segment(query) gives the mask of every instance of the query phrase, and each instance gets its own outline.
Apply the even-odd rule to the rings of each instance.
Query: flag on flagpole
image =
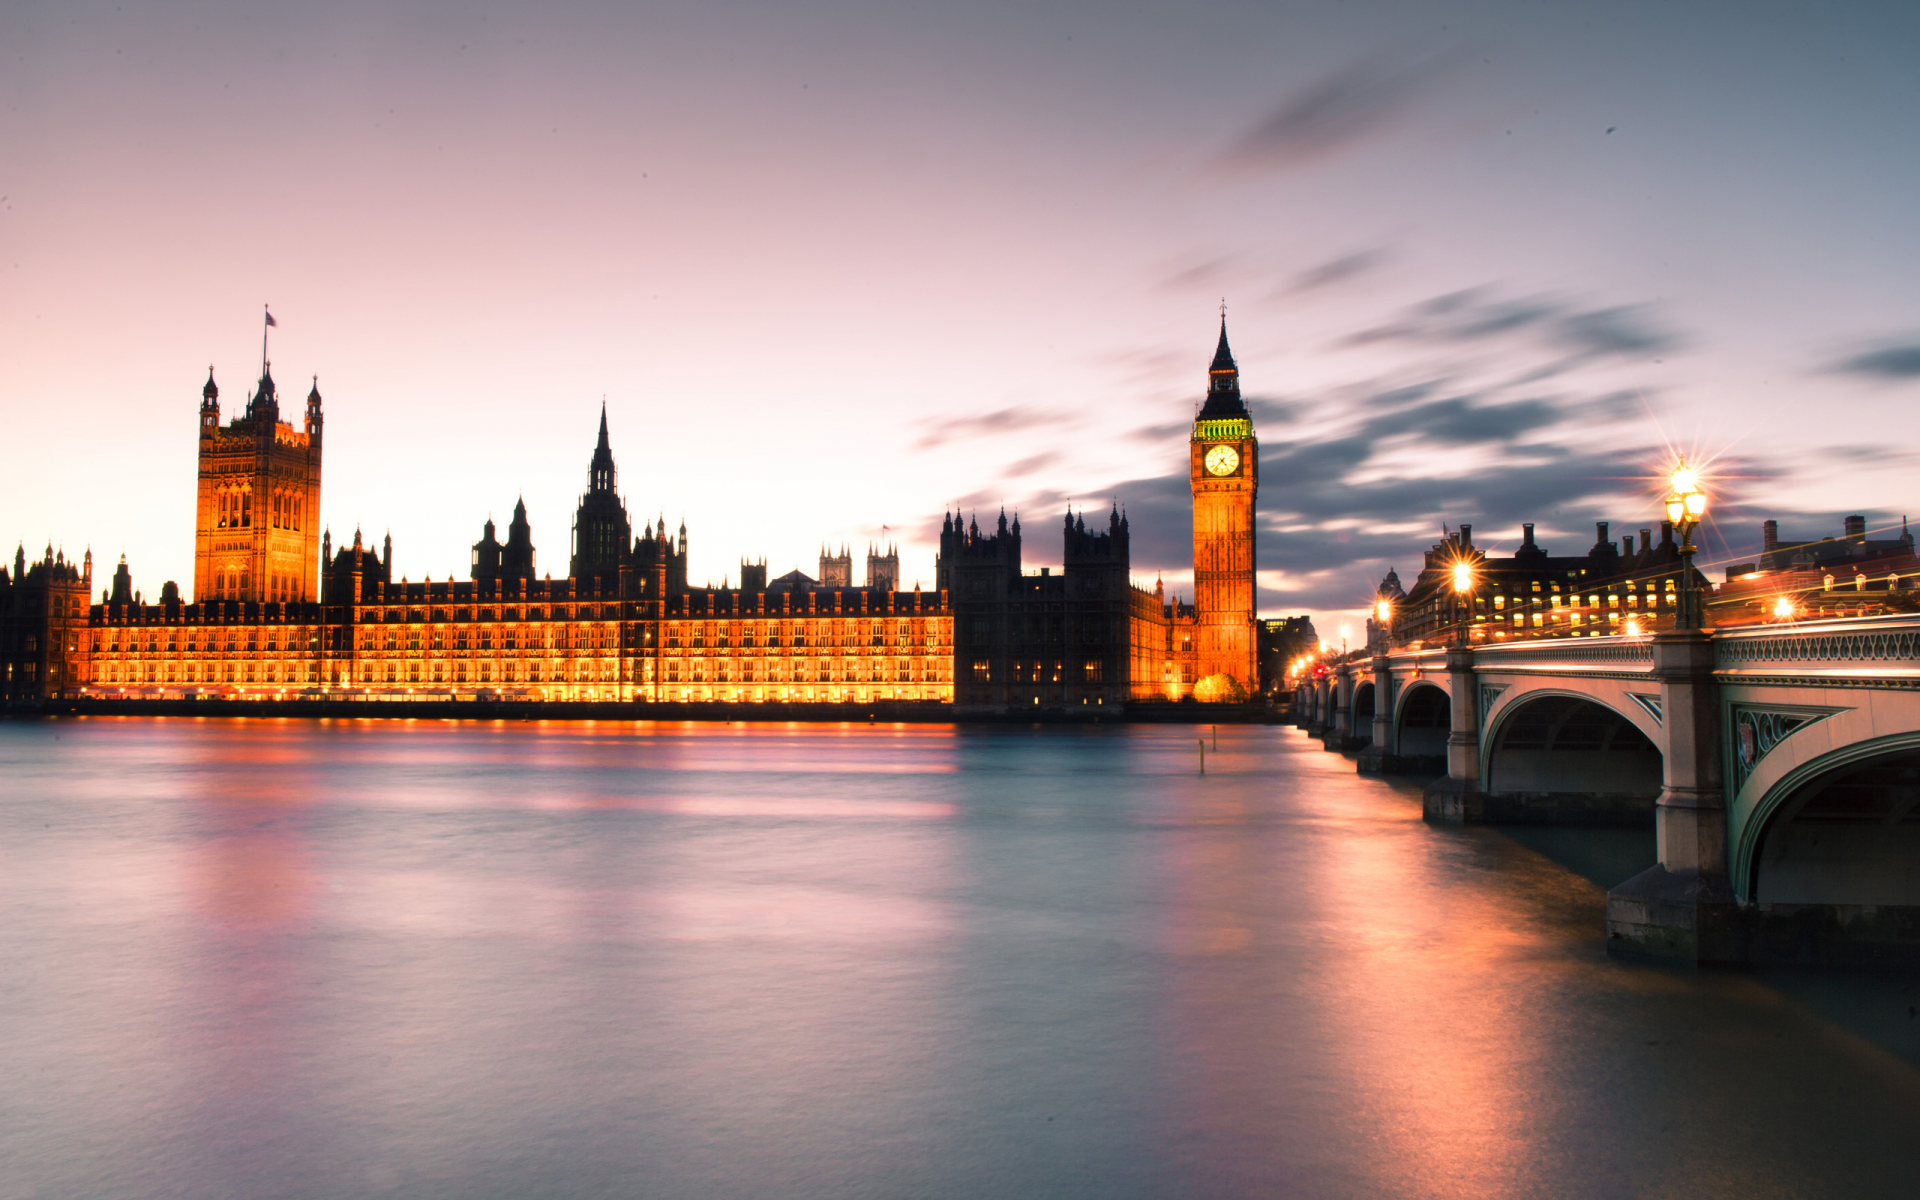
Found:
[[[277,322],[268,310],[265,316],[265,322],[268,327],[277,327]]]

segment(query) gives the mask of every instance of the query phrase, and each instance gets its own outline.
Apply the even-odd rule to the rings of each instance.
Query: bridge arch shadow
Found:
[[[1753,817],[1758,832],[1750,838],[1743,892],[1754,902],[1773,905],[1907,906],[1920,913],[1920,735],[1912,735],[1882,744],[1874,754],[1833,754],[1813,761],[1777,785]]]
[[[1351,726],[1350,735],[1354,744],[1351,748],[1358,749],[1370,745],[1372,740],[1373,722],[1376,710],[1376,689],[1372,680],[1364,680],[1355,686],[1351,699]]]
[[[1655,804],[1664,786],[1664,758],[1659,748],[1629,718],[1604,705],[1578,695],[1549,692],[1523,698],[1505,709],[1486,739],[1487,820],[1510,823],[1652,827]]]
[[[1447,745],[1452,723],[1450,697],[1444,688],[1429,680],[1415,679],[1399,697],[1394,725],[1394,746],[1402,770],[1411,773],[1446,774]]]

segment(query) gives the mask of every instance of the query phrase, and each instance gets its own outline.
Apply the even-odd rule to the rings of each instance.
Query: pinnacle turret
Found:
[[[1216,353],[1209,369],[1209,383],[1207,397],[1199,415],[1202,420],[1250,416],[1240,395],[1237,365],[1231,352],[1223,313]]]

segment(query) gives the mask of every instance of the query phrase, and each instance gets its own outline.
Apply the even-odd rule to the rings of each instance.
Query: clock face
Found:
[[[1240,463],[1240,456],[1234,447],[1226,445],[1219,445],[1211,448],[1206,452],[1203,462],[1208,473],[1215,476],[1224,476],[1233,473]]]

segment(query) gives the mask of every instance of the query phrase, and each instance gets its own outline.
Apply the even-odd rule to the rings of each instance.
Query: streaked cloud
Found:
[[[1383,132],[1406,113],[1444,75],[1447,64],[1443,58],[1404,59],[1383,55],[1363,59],[1296,89],[1222,153],[1218,165],[1229,170],[1284,169],[1336,154]]]
[[[1885,381],[1901,381],[1920,378],[1920,340],[1887,343],[1842,359],[1831,367],[1833,371]]]

